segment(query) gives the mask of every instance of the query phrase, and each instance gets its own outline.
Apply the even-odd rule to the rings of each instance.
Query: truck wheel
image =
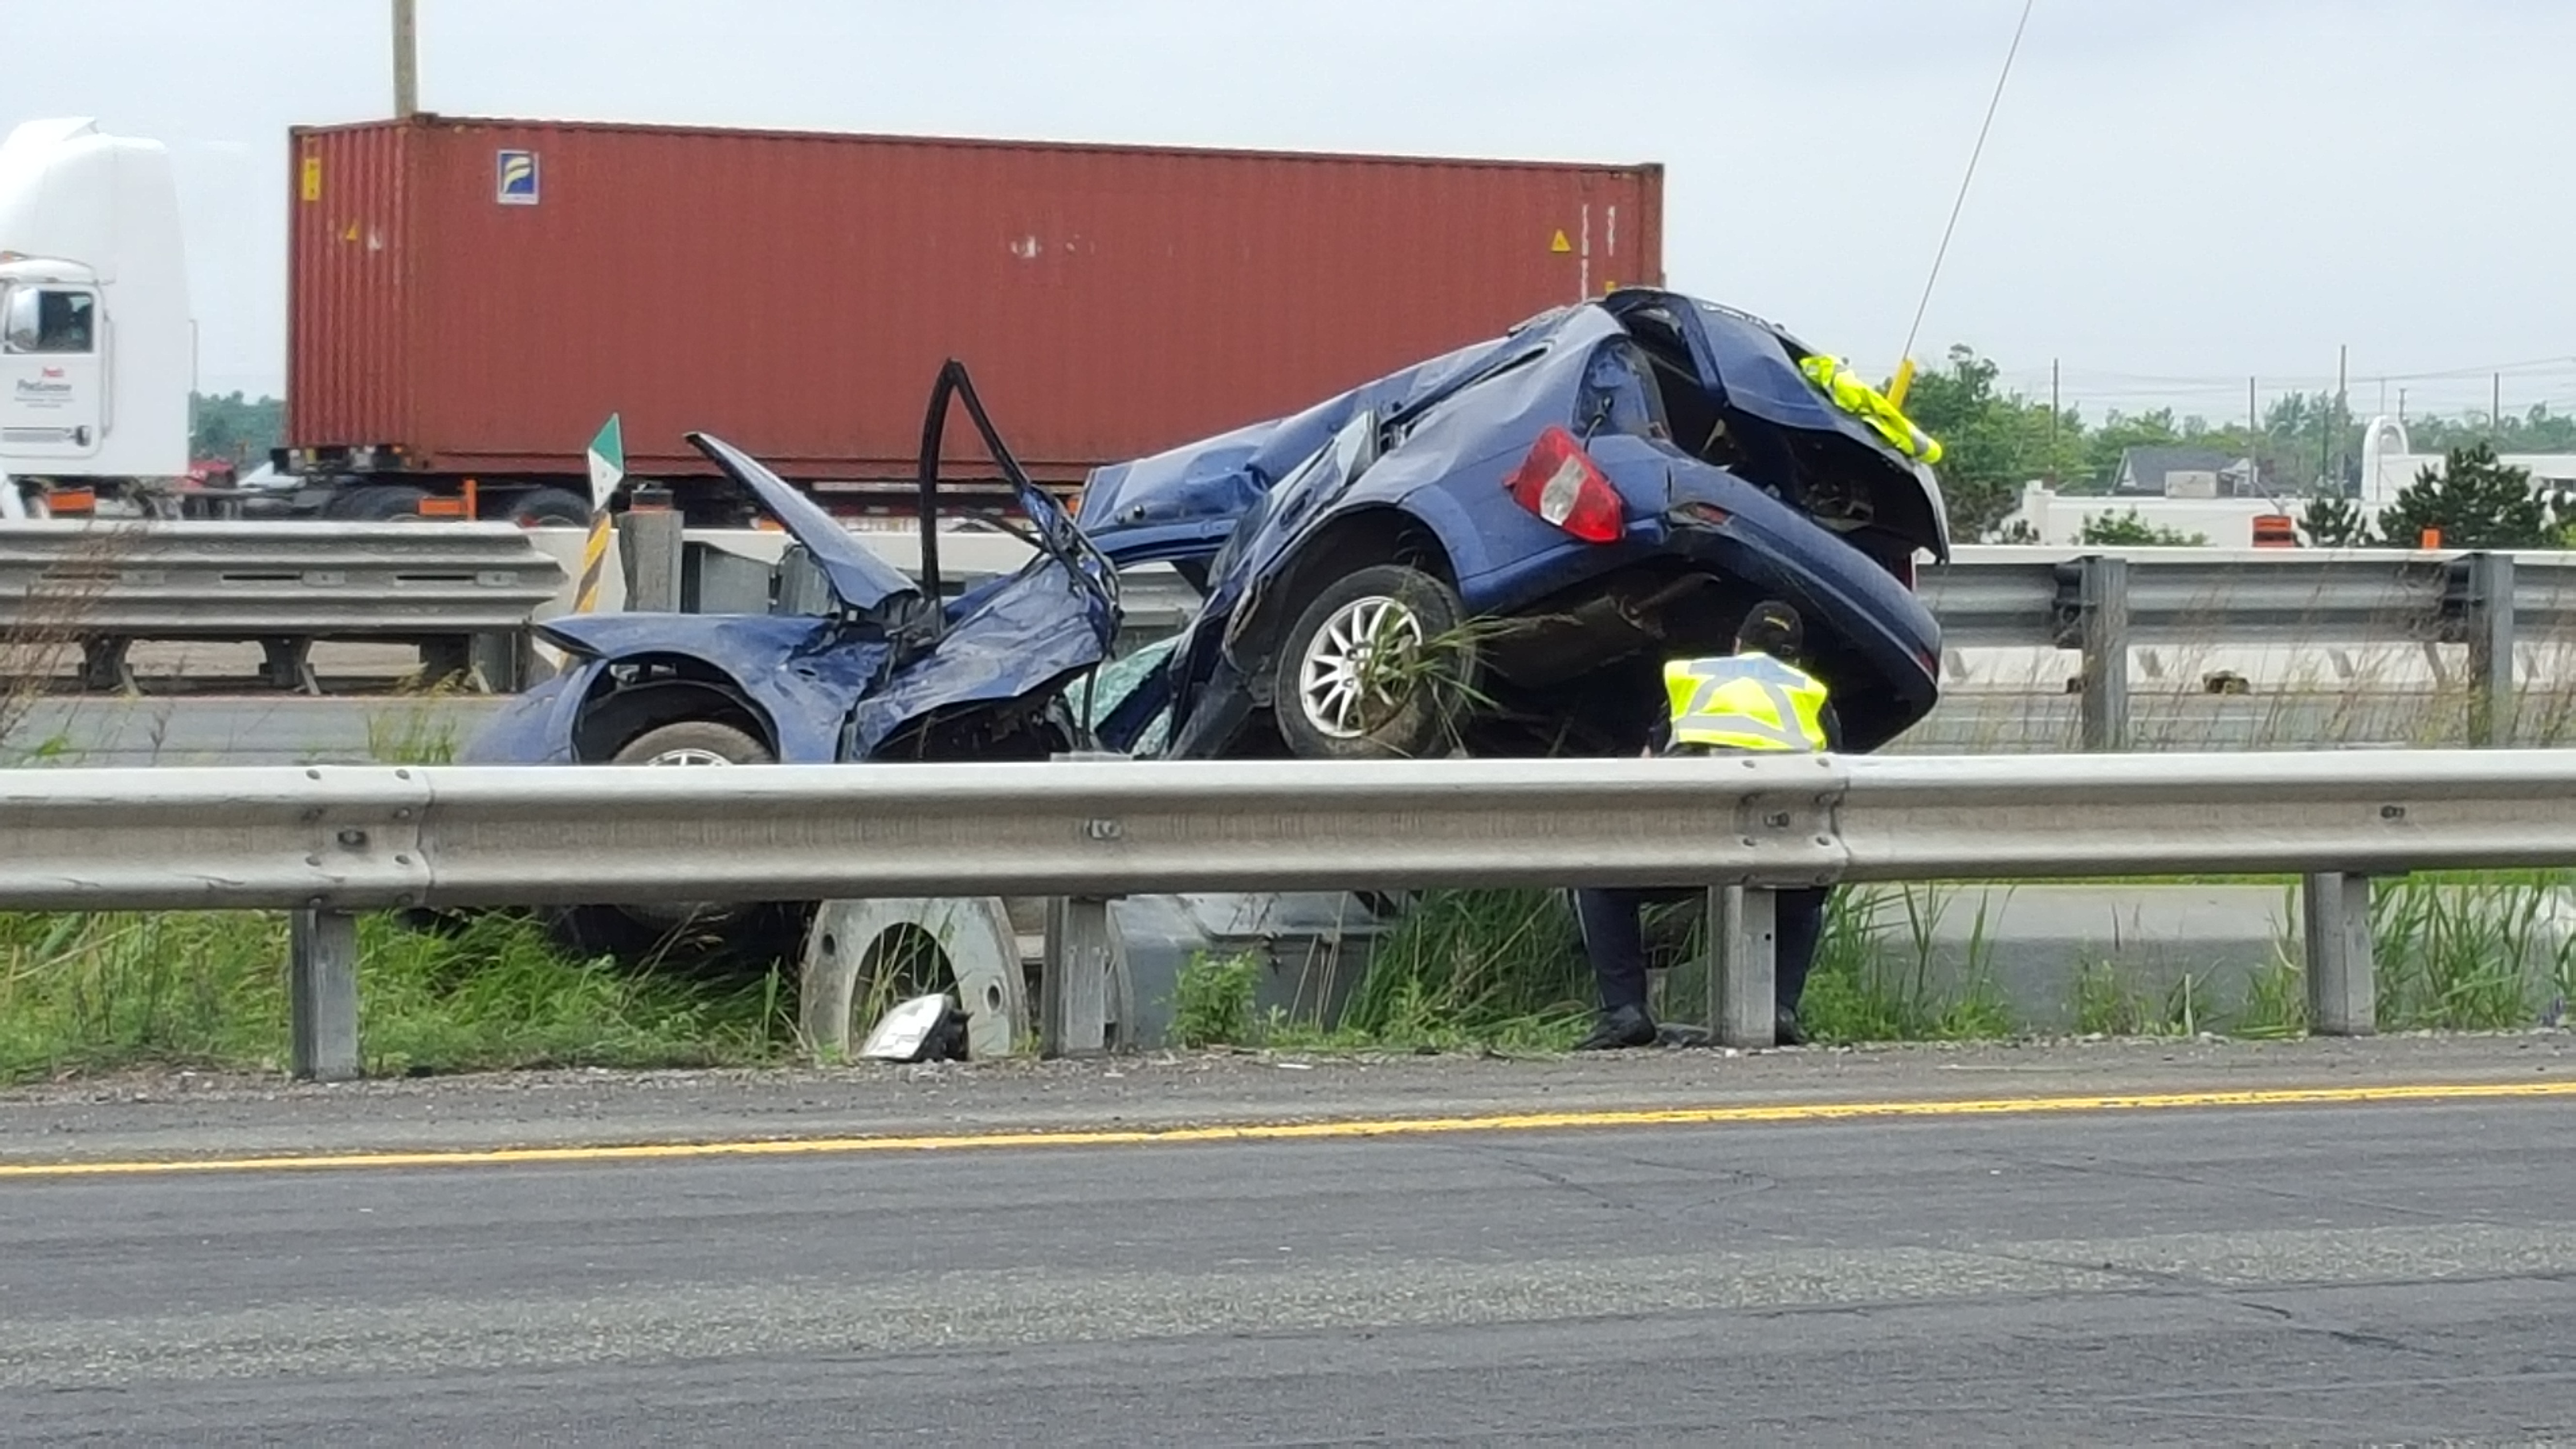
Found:
[[[1334,581],[1314,599],[1289,631],[1275,659],[1272,705],[1281,737],[1295,755],[1309,759],[1422,758],[1449,754],[1476,667],[1474,646],[1458,636],[1465,612],[1455,592],[1433,574],[1391,563],[1368,568]]]
[[[586,527],[590,521],[589,499],[562,488],[545,487],[530,490],[511,499],[504,517],[521,528],[562,527]]]
[[[350,521],[417,521],[420,517],[420,503],[428,497],[424,489],[402,484],[361,485],[335,496],[322,510],[322,517]]]

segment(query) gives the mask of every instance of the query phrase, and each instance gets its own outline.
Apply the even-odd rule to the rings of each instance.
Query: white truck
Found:
[[[26,121],[0,142],[0,517],[23,518],[56,511],[173,517],[189,462],[193,335],[175,176],[168,150],[158,142],[106,135],[88,118]]]

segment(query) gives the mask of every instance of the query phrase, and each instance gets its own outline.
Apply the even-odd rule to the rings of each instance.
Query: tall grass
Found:
[[[1468,1038],[1530,1043],[1577,1036],[1594,1000],[1592,982],[1567,897],[1552,891],[1488,889],[1426,892],[1378,943],[1338,1025],[1342,1030],[1382,1042],[1432,1042]]]
[[[405,765],[435,765],[454,763],[461,743],[458,727],[451,713],[438,709],[437,703],[462,697],[466,692],[460,676],[450,676],[435,682],[403,690],[401,703],[368,713],[365,725],[369,757],[379,763]]]
[[[1518,1028],[1520,1041],[1568,1041],[1593,997],[1590,976],[1561,894],[1543,892],[1426,893],[1386,939],[1334,1040],[1350,1044],[1491,1039]],[[2562,1020],[2576,989],[2576,902],[2560,873],[2422,875],[2385,882],[2373,896],[2372,915],[2381,1029],[2502,1030]],[[2009,1038],[2026,1029],[1997,982],[1990,892],[1978,887],[1972,916],[1955,922],[1960,887],[1907,885],[1838,890],[1830,906],[1800,1011],[1810,1037],[1823,1044]],[[2242,987],[2222,988],[2230,963],[2213,960],[2145,986],[2111,959],[2069,959],[2065,981],[2077,1033],[2114,1036],[2186,1036],[2214,1032],[2259,1039],[2295,1036],[2308,1029],[2303,954],[2287,923],[2298,920],[2296,889],[2290,886],[2268,958],[2242,964]],[[1649,915],[1649,958],[1660,967],[1658,1016],[1697,1021],[1705,998],[1705,961],[1697,905],[1659,909]],[[1552,1035],[1525,1030],[1539,1019],[1555,1023]]]
[[[2376,1010],[2382,1029],[2485,1030],[2528,1026],[2576,986],[2576,938],[2564,931],[2564,893],[2549,876],[2504,875],[2462,884],[2415,877],[2385,883],[2373,892],[2370,913],[2376,952]]]
[[[2009,1036],[2018,1029],[2013,1011],[1995,983],[1987,904],[1981,896],[1968,931],[1959,979],[1950,981],[1938,965],[1940,929],[1954,894],[1939,887],[1911,885],[1841,890],[1831,900],[1799,1014],[1810,1038],[1822,1043],[1962,1039]]]
[[[370,1075],[560,1066],[689,1066],[779,1060],[793,1043],[793,1006],[775,977],[719,992],[560,956],[532,921],[488,915],[446,936],[414,933],[378,916],[361,918],[361,1043]],[[260,913],[0,913],[0,1082],[143,1066],[278,1069],[288,1040],[285,919]]]
[[[532,919],[496,914],[469,918],[452,930],[421,934],[384,917],[360,918],[360,1027],[364,1069],[371,1075],[561,1066],[685,1066],[776,1061],[793,1049],[794,997],[778,975],[715,986],[564,957]],[[286,919],[254,912],[0,913],[0,1083],[148,1066],[277,1070],[288,1043]],[[455,730],[428,702],[448,689],[434,688],[421,700],[370,717],[370,753],[385,763],[440,763],[455,756]],[[5,748],[25,710],[0,700],[0,756],[28,764],[50,750]]]

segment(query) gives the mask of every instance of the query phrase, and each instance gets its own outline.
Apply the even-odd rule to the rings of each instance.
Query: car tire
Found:
[[[776,756],[766,745],[741,728],[709,720],[686,720],[654,728],[634,737],[616,751],[609,762],[618,765],[752,765],[776,763]]]
[[[718,972],[732,965],[756,971],[783,959],[792,961],[801,947],[808,908],[792,903],[715,904],[676,902],[667,904],[578,906],[550,912],[547,923],[559,943],[584,956],[609,955],[634,965],[680,958],[701,969]],[[711,720],[683,720],[645,731],[621,746],[607,763],[620,766],[759,765],[776,763],[775,753],[745,729]]]
[[[1403,565],[1377,565],[1335,580],[1311,601],[1285,636],[1274,662],[1272,706],[1280,735],[1294,756],[1310,759],[1427,758],[1450,755],[1476,673],[1475,646],[1458,638],[1466,613],[1455,591],[1432,574]],[[1371,680],[1373,649],[1400,648],[1407,659]]]
[[[617,749],[609,763],[621,766],[757,766],[777,763],[775,753],[744,729],[711,720],[685,720],[647,730]],[[691,926],[710,929],[744,919],[755,909],[748,905],[717,905],[693,902],[626,909],[626,913],[647,925],[670,929]]]

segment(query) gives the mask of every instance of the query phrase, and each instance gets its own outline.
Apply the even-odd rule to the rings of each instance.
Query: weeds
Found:
[[[2164,1036],[2178,1030],[2167,1002],[2130,984],[2128,976],[2111,962],[2088,962],[2076,968],[2076,999],[2074,1003],[2074,1025],[2079,1036]]]
[[[2304,972],[2295,959],[2282,955],[2249,976],[2245,1001],[2231,1028],[2232,1035],[2253,1040],[2283,1040],[2306,1034],[2309,1024]]]
[[[437,707],[438,702],[458,697],[465,692],[459,677],[451,676],[424,687],[405,691],[411,701],[396,709],[370,712],[366,721],[368,757],[380,763],[402,765],[436,765],[454,763],[461,743],[454,717]]]
[[[410,932],[385,917],[361,918],[361,1039],[370,1075],[564,1066],[693,1066],[779,1060],[793,1043],[793,1011],[777,977],[718,993],[559,956],[534,922],[486,915],[448,936]],[[256,913],[165,912],[144,914],[0,914],[0,1082],[149,1065],[278,1069],[287,1039],[284,918]]]
[[[2558,893],[2533,883],[2505,878],[2451,886],[2412,877],[2386,883],[2373,892],[2370,913],[2376,951],[2377,1015],[2383,1029],[2498,1029],[2529,1025],[2540,1013],[2544,995],[2563,995],[2576,974],[2576,939],[2554,932]]]
[[[1594,991],[1569,904],[1561,892],[1525,890],[1455,890],[1424,893],[1372,950],[1367,969],[1344,1011],[1340,1025],[1372,1040],[1390,1042],[1477,1039],[1545,1040],[1588,1014]]]
[[[1185,1048],[1252,1044],[1256,1035],[1255,1005],[1256,965],[1248,955],[1215,960],[1202,953],[1193,957],[1181,970],[1176,982],[1170,1028],[1173,1044]]]
[[[1947,894],[1937,887],[1906,885],[1892,890],[1844,890],[1830,905],[1799,1015],[1811,1038],[1826,1043],[1993,1038],[2014,1035],[2020,1028],[1994,980],[1987,902],[1981,893],[1955,986],[1944,986],[1938,966],[1937,931],[1947,908]]]

